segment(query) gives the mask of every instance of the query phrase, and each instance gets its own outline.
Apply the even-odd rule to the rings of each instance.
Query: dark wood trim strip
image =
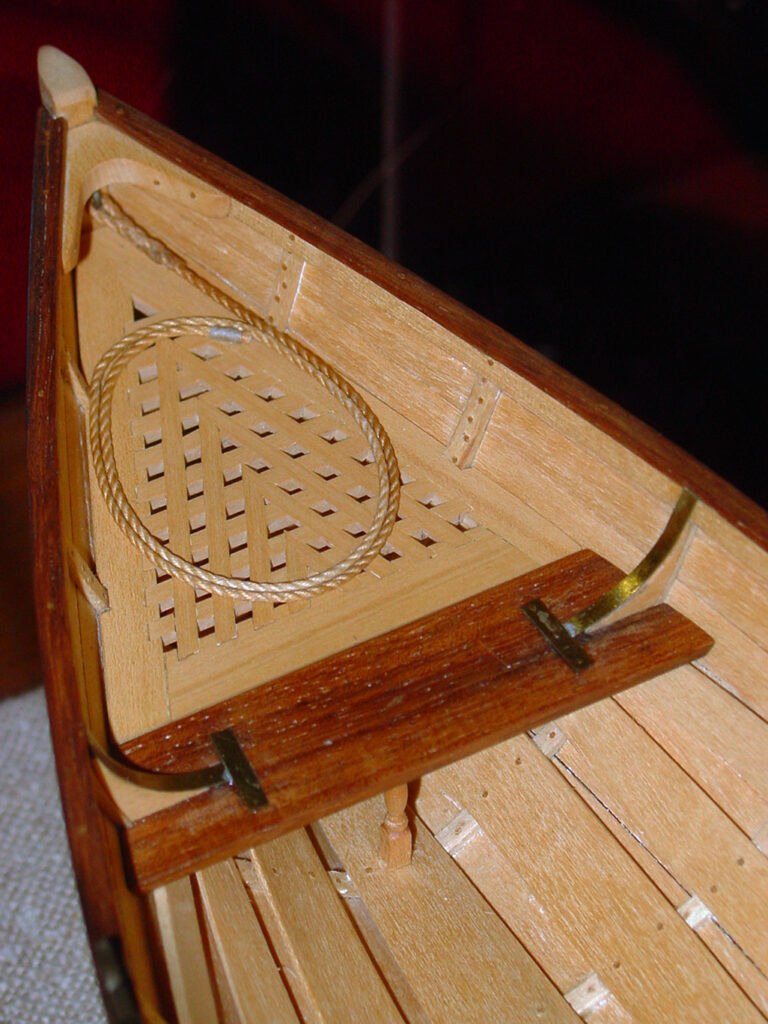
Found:
[[[127,829],[126,841],[137,885],[145,890],[331,813],[703,655],[713,642],[699,627],[663,604],[608,628],[583,642],[595,662],[577,676],[522,613],[521,605],[538,596],[562,621],[606,591],[622,574],[598,555],[582,551],[480,594],[125,744],[121,750],[132,762],[159,771],[193,770],[215,761],[210,735],[231,728],[261,782],[269,804],[249,813],[228,785],[220,786],[140,820]]]
[[[334,226],[124,104],[99,91],[96,118],[115,127],[180,167],[186,168],[206,182],[265,215],[379,285],[523,377],[621,443],[680,485],[686,487],[759,545],[768,550],[768,514],[738,490],[635,417],[513,337]]]
[[[66,823],[86,924],[92,942],[118,934],[118,920],[101,821],[96,805],[74,663],[65,589],[65,570],[62,546],[57,437],[57,319],[59,314],[61,230],[66,123],[39,111],[35,155],[29,276],[27,357],[28,459],[35,595],[39,644],[42,655],[51,732]]]

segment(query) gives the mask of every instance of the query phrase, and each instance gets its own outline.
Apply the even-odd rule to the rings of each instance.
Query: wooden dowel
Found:
[[[406,809],[408,797],[408,784],[401,784],[385,792],[386,815],[380,827],[380,857],[388,868],[393,869],[405,866],[410,863],[412,851],[412,839]]]

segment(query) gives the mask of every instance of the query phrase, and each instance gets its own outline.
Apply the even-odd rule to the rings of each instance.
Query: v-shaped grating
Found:
[[[168,339],[136,355],[123,369],[112,403],[116,463],[126,493],[145,527],[183,560],[236,579],[278,582],[301,579],[336,564],[348,555],[370,527],[378,493],[377,467],[365,436],[348,411],[333,400],[322,386],[262,345],[234,345],[185,336]],[[195,589],[155,567],[148,568],[146,602],[150,617],[150,635],[183,658],[212,637],[217,644],[232,639],[243,626],[262,626],[284,610],[277,604],[234,600]],[[366,572],[382,576],[397,570],[401,561],[435,557],[441,546],[462,544],[476,524],[465,508],[404,473],[400,513],[387,543]]]

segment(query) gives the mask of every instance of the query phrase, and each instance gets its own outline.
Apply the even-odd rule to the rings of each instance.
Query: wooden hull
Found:
[[[93,110],[40,115],[30,287],[30,455],[37,603],[54,742],[76,872],[96,959],[119,947],[126,982],[147,1021],[441,1020],[758,1021],[768,1017],[768,520],[765,513],[644,426],[494,327],[334,229],[104,95]],[[232,600],[178,583],[136,550],[108,509],[88,439],[98,361],[133,323],[232,312],[84,211],[95,191],[102,190],[206,281],[292,335],[351,382],[392,440],[403,482],[398,521],[366,571],[327,594],[286,603]],[[218,346],[215,334],[160,359],[139,352],[113,408],[116,464],[138,509],[189,562],[259,579],[254,562],[276,583],[328,566],[368,528],[378,478],[358,427],[279,354]],[[389,727],[334,761],[319,760],[323,744],[341,750],[365,710],[331,687],[356,644],[355,678],[395,657],[387,640],[422,616],[457,608],[457,636],[482,594],[590,550],[626,572],[652,547],[684,486],[701,499],[658,591],[668,604],[715,639],[696,649],[695,661],[625,691],[613,680],[583,698],[497,729],[501,703],[481,728],[486,701],[460,706],[477,729],[456,729],[450,710],[426,738],[410,735],[407,713],[392,703]],[[248,753],[277,811],[284,792],[308,791],[261,832],[229,792],[153,795],[94,765],[93,744],[111,745],[140,768],[196,770],[208,762],[184,731],[209,720],[230,725],[250,699],[238,722],[260,721]],[[305,746],[288,758],[270,745],[269,723],[286,713],[276,686],[305,672],[307,691],[279,735],[300,734],[318,664],[329,668],[323,732],[307,768],[279,778],[278,761],[301,766]],[[379,800],[364,797],[409,779],[413,861],[395,872],[378,861]],[[271,519],[256,552],[256,525],[234,528],[265,465]],[[580,569],[567,586],[561,618],[579,610]],[[276,407],[294,421],[289,441],[273,441]],[[207,500],[218,493],[225,533],[216,533]],[[169,438],[175,429],[186,458],[172,471]],[[196,464],[207,459],[217,470],[197,488]],[[183,506],[188,535],[178,542],[174,508]],[[661,658],[649,639],[635,663]],[[405,678],[386,700],[414,692]],[[321,784],[323,764],[341,782]],[[310,509],[323,527],[306,532]]]

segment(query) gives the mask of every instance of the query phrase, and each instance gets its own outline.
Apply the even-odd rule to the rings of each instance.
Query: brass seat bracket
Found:
[[[685,487],[681,492],[669,519],[657,541],[637,566],[598,599],[581,612],[562,623],[541,600],[535,599],[523,605],[522,610],[526,616],[574,671],[578,673],[592,664],[592,660],[583,646],[576,638],[602,622],[624,605],[644,587],[668,558],[683,535],[697,501],[696,497]]]
[[[87,739],[91,754],[101,764],[119,777],[137,786],[155,791],[180,793],[209,788],[224,783],[231,784],[246,809],[253,811],[265,806],[268,802],[257,776],[241,747],[233,730],[228,728],[211,735],[211,742],[221,762],[199,770],[172,773],[149,770],[138,767],[127,759],[111,755],[89,732]]]

